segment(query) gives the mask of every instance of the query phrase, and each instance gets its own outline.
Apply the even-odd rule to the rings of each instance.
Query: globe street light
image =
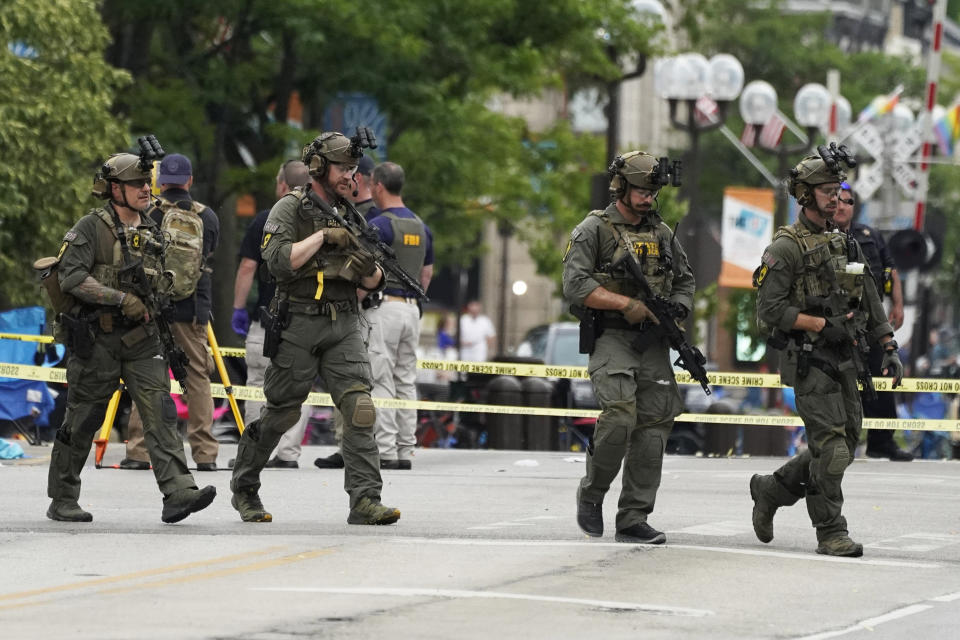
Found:
[[[699,163],[699,137],[701,133],[722,126],[726,118],[729,104],[739,96],[744,82],[744,72],[741,64],[733,55],[719,53],[708,60],[701,54],[692,52],[658,61],[655,65],[654,87],[659,96],[668,100],[671,125],[690,134],[690,145],[686,155],[686,178],[680,194],[688,200],[690,211],[694,212],[698,209]],[[686,119],[681,119],[677,113],[680,102],[684,102],[686,109]]]
[[[777,157],[777,177],[783,181],[775,191],[774,228],[785,225],[788,202],[788,196],[784,179],[790,166],[790,156],[808,151],[812,146],[818,131],[830,129],[831,93],[822,85],[813,82],[800,88],[793,100],[794,116],[798,124],[805,129],[805,140],[802,133],[791,127],[801,140],[791,145],[780,142],[782,128],[791,124],[777,109],[778,99],[776,90],[767,82],[758,79],[746,85],[740,97],[739,110],[747,126],[762,127],[758,140],[758,148]],[[850,103],[839,96],[837,100],[836,123],[839,128],[844,128],[850,123]]]

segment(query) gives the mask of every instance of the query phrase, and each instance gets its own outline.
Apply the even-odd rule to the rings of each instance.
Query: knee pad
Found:
[[[351,393],[344,396],[341,402],[341,412],[349,424],[356,427],[367,428],[373,427],[376,421],[376,410],[371,398],[367,393]]]
[[[822,469],[825,476],[834,478],[841,477],[850,462],[850,456],[848,448],[844,441],[839,441],[831,447],[824,448],[823,457],[823,465]]]

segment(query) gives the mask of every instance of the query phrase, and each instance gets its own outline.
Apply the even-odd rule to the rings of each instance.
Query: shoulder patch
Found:
[[[264,233],[271,234],[276,232],[280,227],[279,223],[275,222],[268,222],[264,224]]]
[[[765,267],[771,268],[775,266],[779,259],[769,251],[765,251],[762,256],[761,262]]]
[[[65,235],[63,239],[65,243],[68,243],[73,241],[76,239],[77,235],[76,231],[72,230],[69,230]]]

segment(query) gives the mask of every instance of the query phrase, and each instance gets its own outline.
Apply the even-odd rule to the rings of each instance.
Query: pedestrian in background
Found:
[[[416,400],[417,349],[420,336],[420,314],[417,293],[406,288],[403,282],[388,273],[379,304],[365,310],[364,314],[371,327],[368,349],[373,375],[373,397]],[[373,174],[373,198],[380,213],[369,222],[378,230],[381,241],[393,249],[400,267],[426,290],[432,277],[434,257],[432,231],[415,213],[405,206],[402,198],[405,176],[402,167],[392,162],[385,162],[376,167]],[[410,469],[416,441],[417,413],[415,409],[398,409],[380,408],[377,412],[376,435],[382,469]]]
[[[464,361],[477,362],[487,362],[488,354],[495,349],[496,332],[490,318],[482,313],[481,303],[477,300],[473,300],[467,303],[467,313],[461,316],[459,329],[460,351],[460,359]]]
[[[197,216],[202,223],[202,249],[200,277],[192,293],[174,303],[173,321],[171,327],[175,342],[183,349],[188,358],[186,385],[186,403],[189,414],[187,424],[187,439],[197,471],[216,471],[219,443],[212,433],[213,407],[210,379],[214,366],[211,355],[208,351],[207,328],[212,313],[212,258],[219,242],[220,227],[218,217],[212,209],[192,199],[189,189],[193,186],[192,164],[186,156],[179,154],[169,154],[161,161],[157,178],[161,191],[159,206],[155,206],[147,213],[162,228],[164,216],[174,215],[173,208],[177,209],[176,215]],[[149,465],[140,413],[135,405],[130,414],[125,458],[120,464],[121,469],[142,470],[149,469]]]

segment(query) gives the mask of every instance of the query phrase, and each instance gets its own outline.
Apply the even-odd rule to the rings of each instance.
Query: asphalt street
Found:
[[[80,504],[95,515],[92,524],[56,523],[45,518],[48,447],[28,447],[31,458],[0,465],[0,638],[146,638],[271,640],[289,638],[768,638],[923,639],[960,637],[960,463],[859,460],[849,469],[844,485],[851,535],[866,546],[863,559],[840,559],[815,555],[815,536],[802,502],[777,514],[775,540],[765,546],[752,535],[748,481],[752,473],[773,471],[783,459],[667,457],[653,525],[667,533],[666,546],[616,544],[612,537],[619,478],[605,504],[606,536],[587,539],[575,524],[575,488],[584,466],[582,455],[557,452],[418,450],[412,471],[384,471],[384,502],[403,511],[399,524],[385,527],[347,526],[347,497],[342,488],[342,470],[316,470],[311,461],[331,448],[305,447],[298,470],[264,470],[261,497],[274,516],[273,523],[243,523],[229,504],[229,471],[197,474],[198,484],[215,484],[219,496],[208,509],[172,526],[160,522],[161,498],[150,473],[86,466]],[[111,445],[104,462],[112,466],[123,456],[122,446]],[[221,445],[220,463],[232,458],[236,445]]]

